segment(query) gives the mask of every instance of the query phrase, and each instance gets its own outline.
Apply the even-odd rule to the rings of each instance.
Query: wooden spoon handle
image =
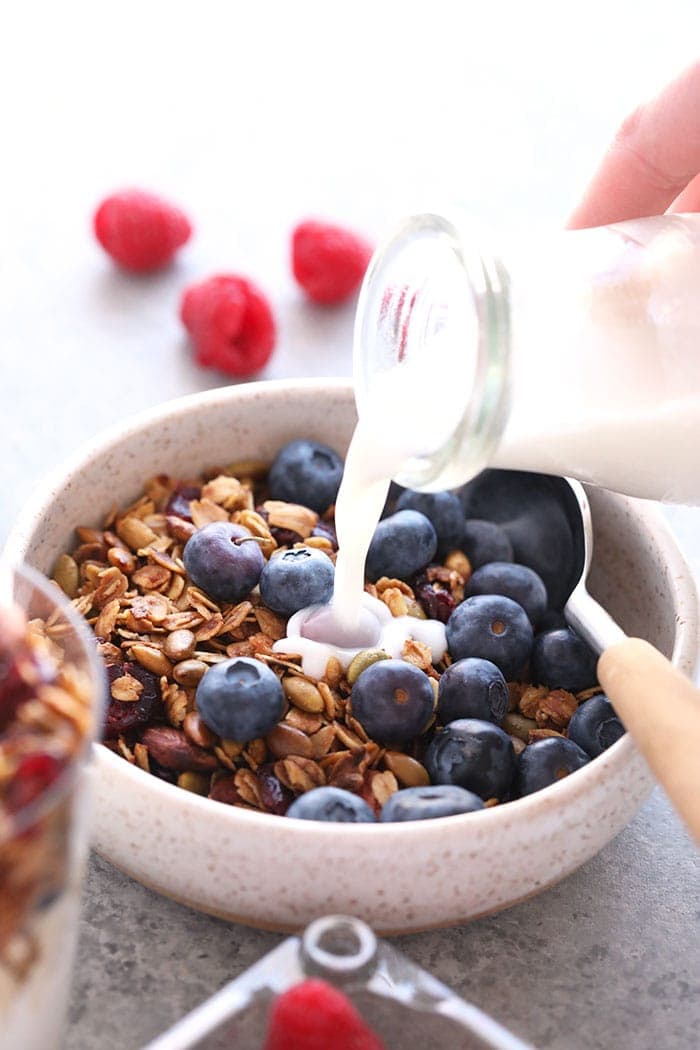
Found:
[[[660,653],[648,642],[635,638],[629,638],[611,646],[602,653],[598,663],[598,679],[619,716],[695,839],[700,843],[700,691]]]

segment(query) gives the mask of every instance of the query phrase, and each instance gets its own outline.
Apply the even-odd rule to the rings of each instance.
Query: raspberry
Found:
[[[292,264],[294,277],[312,301],[322,304],[333,304],[341,302],[353,294],[361,283],[373,250],[369,243],[354,233],[336,225],[310,220],[300,223],[294,230],[292,236]]]
[[[290,989],[277,998],[271,1008],[264,1050],[363,1050],[383,1050],[383,1043],[366,1024],[351,1002],[340,992],[331,985],[319,979],[308,979]]]
[[[276,334],[275,321],[267,298],[252,282],[239,276],[231,275],[215,275],[186,289],[181,299],[180,316],[192,339],[197,362],[206,367],[217,368],[234,376],[243,377],[257,372],[266,364],[274,349]]]
[[[9,812],[16,813],[34,801],[58,778],[64,767],[60,760],[47,753],[38,753],[22,757],[12,780],[6,790],[5,805]]]
[[[93,221],[95,234],[100,244],[116,263],[127,270],[135,272],[146,272],[158,269],[169,263],[179,248],[188,241],[192,230],[189,220],[179,208],[153,194],[135,189],[118,192],[104,199],[96,210]]]

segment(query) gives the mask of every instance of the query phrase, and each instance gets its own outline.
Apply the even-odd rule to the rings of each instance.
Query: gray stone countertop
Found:
[[[621,116],[691,58],[697,32],[659,33],[658,5],[636,5],[634,27],[627,7],[591,0],[572,37],[572,12],[561,4],[487,5],[469,15],[469,35],[454,30],[455,4],[433,0],[429,22],[422,5],[355,3],[339,41],[334,4],[248,5],[243,21],[236,5],[139,4],[124,0],[117,14],[85,1],[44,7],[38,33],[35,5],[16,5],[4,34],[3,97],[7,99],[0,218],[3,246],[0,316],[1,462],[0,541],[39,478],[96,431],[156,402],[228,381],[193,365],[177,319],[178,291],[195,276],[227,268],[253,276],[271,295],[279,320],[279,348],[262,377],[349,374],[352,307],[324,311],[304,306],[289,275],[287,237],[293,222],[309,214],[325,214],[380,238],[399,217],[437,196],[464,200],[487,224],[525,236],[562,223]],[[657,789],[629,826],[599,854],[561,884],[525,904],[462,927],[398,938],[395,942],[409,957],[538,1047],[560,1050],[684,1050],[696,1045],[700,1029],[698,855],[664,796]],[[94,856],[87,875],[67,1043],[68,1050],[135,1050],[279,942],[279,937],[196,914],[144,888]],[[131,182],[166,191],[192,211],[198,234],[172,270],[139,281],[116,273],[90,240],[90,211],[102,192]],[[678,507],[667,512],[683,548],[700,578],[700,510]],[[697,16],[696,0],[666,0],[664,23],[685,29]]]

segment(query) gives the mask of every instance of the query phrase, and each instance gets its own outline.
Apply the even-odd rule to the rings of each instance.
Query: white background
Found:
[[[176,315],[180,289],[191,278],[225,268],[250,275],[271,295],[279,322],[279,347],[264,376],[348,373],[352,308],[320,311],[305,306],[289,275],[288,233],[298,219],[313,214],[348,223],[378,240],[405,212],[436,199],[460,199],[495,229],[536,236],[541,225],[562,225],[623,114],[694,57],[700,23],[697,5],[692,2],[551,4],[427,2],[126,3],[24,3],[5,10],[0,43],[2,126],[0,174],[0,356],[6,413],[3,447],[9,470],[8,510],[15,510],[37,476],[98,428],[156,401],[227,380],[193,367]],[[90,216],[99,197],[113,188],[133,184],[154,188],[182,203],[196,223],[196,236],[175,268],[151,279],[131,279],[115,272],[91,240]],[[52,435],[37,464],[36,432]]]

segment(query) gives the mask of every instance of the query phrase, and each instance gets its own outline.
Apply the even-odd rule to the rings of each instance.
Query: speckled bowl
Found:
[[[281,930],[297,929],[319,915],[340,912],[356,914],[381,932],[405,932],[463,921],[508,906],[557,882],[594,854],[628,823],[651,788],[650,773],[627,736],[588,766],[546,790],[496,808],[447,819],[389,825],[337,825],[299,821],[245,811],[199,797],[146,774],[98,745],[95,766],[97,806],[93,843],[101,854],[139,881],[197,909],[253,925]],[[349,381],[310,380],[246,384],[185,398],[140,415],[94,441],[44,485],[11,534],[5,556],[50,571],[58,554],[69,547],[75,524],[98,524],[110,505],[126,503],[138,494],[146,477],[163,472],[188,476],[205,467],[247,457],[271,458],[282,442],[303,435],[323,440],[343,452],[356,419]],[[596,541],[590,589],[629,633],[648,638],[684,671],[691,671],[697,652],[697,603],[691,574],[660,515],[650,506],[602,491],[590,490]]]

